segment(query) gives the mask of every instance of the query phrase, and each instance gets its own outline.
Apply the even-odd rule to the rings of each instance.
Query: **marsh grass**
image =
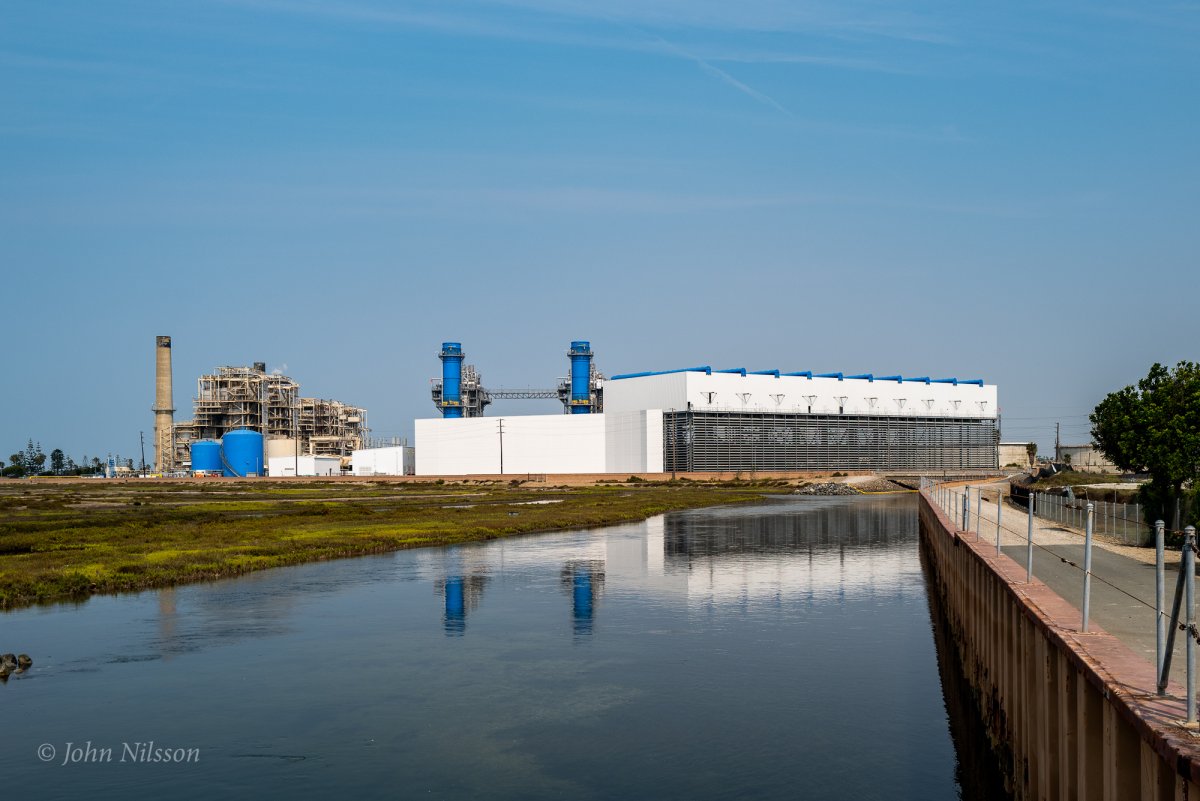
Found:
[[[221,578],[274,567],[417,547],[461,543],[542,531],[598,526],[641,519],[673,510],[750,501],[781,489],[787,482],[712,484],[646,482],[611,486],[534,488],[491,482],[403,485],[319,482],[281,486],[264,480],[260,483],[169,484],[86,481],[74,483],[0,482],[0,609],[77,598],[96,593],[132,591]],[[558,503],[515,505],[529,500],[554,500]]]

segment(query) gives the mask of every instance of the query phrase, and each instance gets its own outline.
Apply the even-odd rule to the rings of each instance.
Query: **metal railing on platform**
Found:
[[[1034,549],[1038,548],[1081,572],[1080,632],[1089,630],[1093,579],[1155,611],[1157,693],[1166,696],[1169,680],[1176,631],[1183,631],[1187,636],[1185,644],[1188,725],[1197,723],[1196,674],[1196,651],[1200,638],[1195,619],[1195,567],[1198,550],[1195,527],[1189,525],[1181,532],[1169,532],[1162,520],[1155,521],[1153,534],[1156,550],[1155,599],[1152,603],[1114,581],[1093,572],[1092,555],[1097,518],[1097,501],[1071,502],[1059,496],[1035,493],[1028,495],[1025,512],[1011,508],[1006,518],[1004,511],[1005,488],[997,487],[994,528],[995,554],[1000,556],[1004,532],[1024,538],[1025,549],[1026,583],[1034,580]],[[928,500],[943,511],[958,531],[975,534],[980,541],[984,537],[983,488],[923,478],[920,489]],[[1083,537],[1083,558],[1080,564],[1034,540],[1035,516],[1070,526],[1082,523],[1083,535],[1062,527],[1055,531]],[[1165,604],[1165,544],[1169,533],[1182,535],[1182,563],[1177,577],[1172,606],[1168,613]],[[1100,510],[1100,519],[1110,521],[1106,529],[1110,537],[1126,540],[1130,534],[1117,535],[1116,520],[1128,522],[1129,505],[1134,507],[1135,532],[1141,526],[1141,506],[1106,503]],[[1024,522],[1023,531],[1013,526]],[[1045,503],[1045,510],[1039,513],[1038,507]],[[1122,506],[1122,513],[1118,516],[1116,506]],[[986,534],[992,535],[990,522]],[[1144,537],[1136,538],[1140,545]]]

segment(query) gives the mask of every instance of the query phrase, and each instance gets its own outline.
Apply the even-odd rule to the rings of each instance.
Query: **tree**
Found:
[[[44,468],[46,457],[41,448],[39,443],[35,445],[32,439],[29,439],[27,445],[24,455],[24,466],[27,474],[32,475],[36,475],[41,472]]]
[[[1176,530],[1181,524],[1175,512],[1185,484],[1200,478],[1200,365],[1182,360],[1173,370],[1156,363],[1139,383],[1109,394],[1091,413],[1092,437],[1100,451],[1124,471],[1148,471],[1151,481],[1141,491],[1148,510],[1147,521],[1155,514],[1171,522]]]
[[[55,448],[50,455],[50,460],[51,470],[57,475],[63,473],[65,466],[65,457],[62,450]]]

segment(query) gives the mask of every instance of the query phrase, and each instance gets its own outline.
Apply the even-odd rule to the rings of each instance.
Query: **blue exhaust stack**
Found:
[[[571,364],[571,379],[570,410],[571,414],[588,414],[591,410],[590,383],[591,365],[593,355],[588,341],[573,341],[568,352]]]
[[[444,342],[439,357],[442,362],[442,408],[444,418],[463,418],[463,413],[461,394],[461,381],[463,356],[461,343],[455,342]]]

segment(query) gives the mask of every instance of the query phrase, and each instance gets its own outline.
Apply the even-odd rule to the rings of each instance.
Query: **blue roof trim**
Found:
[[[943,384],[984,386],[984,379],[959,379],[954,377],[933,379],[928,376],[918,377],[904,377],[900,375],[876,376],[870,373],[852,375],[836,372],[815,374],[811,371],[783,372],[777,369],[750,371],[743,367],[714,370],[711,366],[701,366],[660,371],[646,371],[612,376],[607,380],[617,380],[691,372],[702,372],[708,375],[715,373],[723,374],[756,375],[768,375],[776,377],[835,378],[840,381],[846,380],[887,381],[906,382],[931,384],[936,383]]]
[[[615,380],[672,374],[686,372],[703,372],[710,375],[713,373],[711,366],[700,366],[696,367],[684,368],[662,371],[651,371],[618,375],[612,376],[607,380]]]

